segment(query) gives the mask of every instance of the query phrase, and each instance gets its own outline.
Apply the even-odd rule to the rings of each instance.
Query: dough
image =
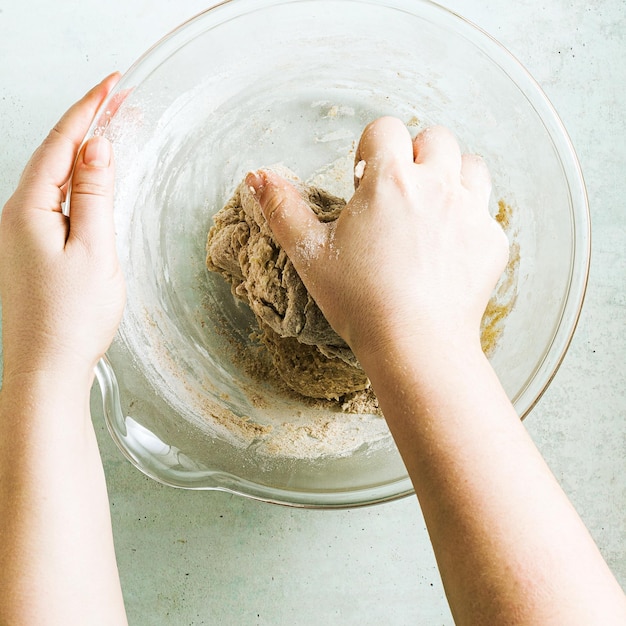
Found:
[[[210,270],[220,273],[231,285],[232,293],[250,306],[258,321],[263,343],[270,353],[275,367],[287,385],[302,395],[315,398],[336,399],[348,393],[368,388],[369,382],[349,347],[331,327],[308,292],[284,251],[276,242],[255,198],[243,180],[228,203],[214,216],[214,224],[208,233],[206,265]],[[293,183],[322,222],[337,219],[346,202],[318,188],[303,184],[288,168],[274,167],[275,171]]]
[[[263,327],[261,339],[271,356],[273,364],[283,381],[292,389],[302,395],[313,398],[338,399],[350,393],[363,390],[369,386],[369,381],[360,367],[356,367],[337,357],[327,357],[315,346],[299,342],[297,338],[281,336],[268,327]]]

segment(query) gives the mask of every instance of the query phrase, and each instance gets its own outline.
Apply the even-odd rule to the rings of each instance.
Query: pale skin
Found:
[[[27,165],[16,191],[4,207],[0,223],[0,296],[2,300],[2,319],[4,367],[0,406],[0,624],[23,625],[125,625],[126,619],[113,545],[109,508],[103,470],[90,417],[89,398],[95,363],[109,346],[121,318],[125,295],[124,282],[116,257],[112,216],[113,162],[108,141],[96,137],[80,151],[73,176],[70,221],[60,211],[78,149],[97,109],[119,77],[113,75],[94,88],[61,119]]]
[[[431,128],[413,141],[399,120],[384,117],[365,128],[356,159],[367,162],[355,195],[335,225],[321,225],[289,184],[267,171],[247,176],[272,229],[335,330],[345,338],[367,371],[412,479],[428,528],[455,621],[459,624],[626,624],[626,599],[588,533],[526,433],[479,346],[479,325],[486,303],[507,259],[507,240],[486,209],[491,187],[487,168],[477,156],[462,156],[455,139],[445,128]],[[98,107],[117,79],[114,74],[91,91],[66,114],[31,160],[0,221],[0,283],[4,360],[3,384],[0,399],[0,624],[126,624],[115,558],[105,482],[89,413],[89,394],[95,364],[111,342],[124,305],[124,285],[115,251],[112,212],[113,160],[107,140],[95,137],[79,151],[80,143]],[[60,213],[75,155],[70,220]],[[297,252],[307,238],[316,243],[318,255],[302,257]]]
[[[411,478],[422,509],[455,622],[460,625],[617,625],[626,623],[626,599],[589,534],[528,435],[480,347],[480,321],[493,288],[506,263],[508,246],[504,233],[487,211],[491,185],[487,168],[478,156],[462,155],[455,137],[443,127],[430,128],[412,141],[406,128],[395,118],[381,118],[365,129],[355,159],[367,163],[356,192],[335,224],[320,224],[290,185],[271,172],[256,172],[247,178],[274,233],[332,326],[345,338],[367,372]],[[318,243],[315,257],[298,254],[306,240]]]

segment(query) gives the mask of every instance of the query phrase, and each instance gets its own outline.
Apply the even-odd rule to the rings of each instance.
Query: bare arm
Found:
[[[369,376],[410,475],[422,507],[452,612],[458,624],[616,625],[626,623],[626,599],[588,533],[527,434],[480,347],[479,326],[488,298],[507,260],[506,237],[487,211],[491,180],[483,162],[475,156],[462,156],[453,135],[441,128],[430,129],[412,141],[400,121],[384,117],[365,129],[356,158],[366,162],[364,175],[351,201],[335,225],[320,224],[285,181],[266,171],[247,177],[275,234],[332,326],[348,341]],[[312,250],[312,242],[319,253],[301,258],[298,249]]]
[[[112,211],[113,165],[108,142],[101,138],[91,140],[79,155],[73,178],[71,220],[60,211],[78,149],[98,107],[117,78],[113,75],[92,90],[63,117],[27,165],[16,192],[4,207],[0,223],[0,275],[4,368],[0,410],[0,624],[114,625],[127,623],[115,560],[105,480],[89,412],[89,395],[95,363],[110,344],[120,319],[124,301],[124,286],[115,251]]]

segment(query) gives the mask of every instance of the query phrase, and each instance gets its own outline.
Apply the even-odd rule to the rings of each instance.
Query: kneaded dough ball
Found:
[[[214,217],[214,224],[208,233],[206,265],[210,270],[220,273],[231,285],[232,293],[250,306],[261,328],[263,340],[282,379],[295,391],[309,397],[335,399],[349,393],[367,388],[369,382],[349,347],[331,327],[308,292],[283,249],[277,244],[254,196],[243,180],[229,201]],[[274,171],[291,181],[322,222],[337,219],[346,202],[318,188],[305,185],[288,168],[274,167]]]

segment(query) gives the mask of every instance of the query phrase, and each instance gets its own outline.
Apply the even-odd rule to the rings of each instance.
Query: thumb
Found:
[[[328,231],[326,225],[320,222],[316,215],[294,186],[277,174],[266,170],[250,173],[246,178],[246,183],[253,192],[259,203],[264,216],[268,223],[276,240],[297,267],[305,253],[310,261],[311,253],[325,245]]]
[[[72,177],[70,204],[70,229],[68,240],[77,240],[90,248],[102,246],[108,249],[115,243],[113,216],[113,202],[114,170],[112,148],[110,142],[102,136],[94,136],[85,143],[78,156]]]

